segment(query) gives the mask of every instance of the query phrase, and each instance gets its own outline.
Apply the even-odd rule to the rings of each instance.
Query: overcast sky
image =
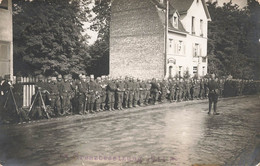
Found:
[[[241,8],[245,7],[247,3],[247,0],[232,0],[232,3],[239,5]],[[222,3],[226,3],[230,1],[231,0],[218,0],[218,3],[220,6],[224,4]]]

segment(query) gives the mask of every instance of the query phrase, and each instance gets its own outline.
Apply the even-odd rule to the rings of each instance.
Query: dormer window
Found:
[[[195,17],[192,17],[191,30],[193,35],[194,33],[195,35]]]
[[[0,0],[0,9],[4,9],[8,10],[8,0]]]
[[[173,26],[176,28],[178,28],[178,18],[179,17],[175,16],[173,18]]]

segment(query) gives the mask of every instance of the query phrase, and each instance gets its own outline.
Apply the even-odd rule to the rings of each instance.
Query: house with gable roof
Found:
[[[182,77],[187,70],[192,75],[203,76],[207,74],[207,35],[208,23],[211,19],[206,5],[205,0],[169,0],[168,7],[166,5],[165,0],[113,0],[111,8],[110,37],[110,72],[111,77],[128,76],[138,77],[143,79],[158,78],[173,77],[178,74]],[[166,23],[166,18],[169,21]]]

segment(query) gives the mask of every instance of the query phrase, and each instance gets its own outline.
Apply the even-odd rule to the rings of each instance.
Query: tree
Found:
[[[248,34],[250,27],[249,22],[251,15],[248,11],[244,9],[240,9],[230,1],[230,2],[225,4],[221,7],[217,7],[217,2],[208,2],[208,8],[211,15],[212,20],[209,24],[208,43],[208,48],[209,72],[213,72],[220,76],[227,75],[231,74],[234,78],[241,78],[245,76],[245,70],[249,70],[253,72],[256,65],[255,61],[251,60],[252,53],[250,53],[251,47],[250,49],[251,42]],[[246,75],[249,75],[248,71]]]
[[[87,52],[88,48],[85,43],[86,39],[82,34],[83,30],[83,26],[82,22],[88,20],[88,15],[90,11],[88,7],[89,1],[87,0],[35,0],[31,1],[27,0],[13,0],[13,4],[14,44],[14,70],[15,74],[19,71],[23,74],[30,74],[34,75],[41,74],[47,75],[66,74],[77,74],[86,72],[86,61],[91,58]]]
[[[96,2],[92,10],[94,12],[95,16],[92,21],[91,30],[98,32],[98,38],[96,42],[91,46],[89,52],[92,59],[90,69],[89,67],[90,72],[97,76],[103,75],[107,75],[109,71],[109,34],[111,15],[111,0],[104,0],[100,1],[96,1]]]

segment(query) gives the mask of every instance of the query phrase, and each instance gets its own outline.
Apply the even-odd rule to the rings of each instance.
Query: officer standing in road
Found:
[[[213,103],[214,115],[218,115],[217,110],[218,94],[219,85],[218,84],[215,79],[215,74],[213,74],[211,75],[211,79],[208,83],[208,87],[209,91],[208,95],[209,101],[209,110],[208,114],[212,113],[211,112],[212,105]]]

